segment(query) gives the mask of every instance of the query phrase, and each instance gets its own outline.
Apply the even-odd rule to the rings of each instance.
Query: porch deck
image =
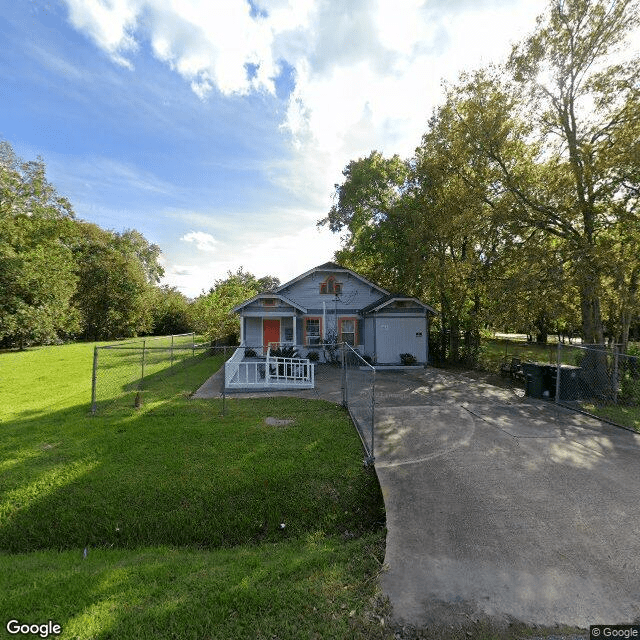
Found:
[[[245,356],[245,347],[239,347],[234,354],[225,364],[225,386],[227,390],[254,389],[262,389],[266,390],[275,389],[285,390],[290,389],[312,389],[314,385],[314,365],[308,359],[296,358],[272,357],[268,348],[266,357]]]

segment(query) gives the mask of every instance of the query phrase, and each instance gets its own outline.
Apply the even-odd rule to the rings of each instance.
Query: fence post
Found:
[[[192,332],[192,357],[195,356],[195,334],[196,333]]]
[[[173,365],[173,358],[174,340],[174,335],[171,335],[171,347],[170,356],[171,368]]]
[[[618,345],[613,345],[614,353],[614,360],[613,383],[613,393],[614,395],[613,400],[614,404],[617,404],[618,388],[619,379],[618,381],[619,356],[619,349]]]
[[[556,381],[555,400],[556,404],[560,402],[561,378],[561,366],[562,362],[561,353],[561,344],[558,340],[557,349],[557,372]]]
[[[96,345],[94,348],[93,364],[92,375],[92,398],[91,411],[94,416],[97,409],[97,398],[96,394],[97,388],[97,377],[98,355],[98,348]]]
[[[139,385],[139,390],[142,390],[144,378],[145,361],[146,345],[146,340],[143,340],[142,358],[141,363],[141,377]]]
[[[341,345],[341,356],[342,374],[341,379],[342,403],[343,407],[347,407],[347,376],[346,369],[345,346],[344,341]]]
[[[222,416],[224,417],[226,414],[226,369],[227,365],[226,356],[226,345],[224,348],[225,358],[222,365],[223,374],[222,379]]]
[[[376,375],[376,371],[374,367],[373,371],[372,390],[371,413],[371,443],[370,462],[372,465],[375,461],[374,446],[374,436],[375,414],[375,395]]]

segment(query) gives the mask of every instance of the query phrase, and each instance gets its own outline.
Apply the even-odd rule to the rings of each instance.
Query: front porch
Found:
[[[241,345],[225,364],[225,388],[229,390],[277,390],[310,389],[314,388],[315,380],[315,366],[310,360],[303,358],[274,356],[271,352],[271,346],[267,347],[265,356],[258,355],[255,351]]]

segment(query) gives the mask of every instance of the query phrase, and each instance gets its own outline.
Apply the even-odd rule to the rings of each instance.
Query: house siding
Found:
[[[311,274],[307,277],[296,282],[284,289],[280,289],[278,292],[300,305],[307,308],[310,314],[313,309],[322,311],[321,301],[326,300],[327,312],[335,309],[335,298],[333,294],[320,294],[320,284],[326,280],[329,275],[334,275],[337,282],[341,283],[342,287],[338,309],[340,315],[346,314],[347,306],[341,306],[347,304],[349,309],[357,311],[383,297],[384,293],[347,273],[327,271],[320,271]]]
[[[254,348],[262,345],[262,318],[258,317],[244,317],[245,327],[244,341],[247,346]]]

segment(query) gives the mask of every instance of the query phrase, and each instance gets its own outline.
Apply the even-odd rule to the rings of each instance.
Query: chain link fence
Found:
[[[224,351],[212,349],[208,343],[197,343],[195,333],[144,338],[95,347],[93,359],[91,411],[94,415],[111,409],[138,407],[145,403],[179,394],[190,394],[224,362]],[[227,347],[229,355],[233,352],[233,347]]]
[[[216,400],[219,404],[218,413],[223,416],[229,415],[230,405],[234,398],[254,397],[267,399],[295,395],[302,400],[318,398],[328,400],[347,409],[362,442],[367,466],[374,463],[375,381],[376,369],[348,344],[330,344],[324,362],[310,362],[287,347],[271,351],[269,360],[263,347],[213,346],[207,343],[197,343],[194,334],[179,335],[147,338],[94,347],[91,410],[94,415],[116,410],[128,410],[178,395]],[[310,411],[323,411],[323,404],[308,405]]]
[[[600,345],[574,345],[568,346],[560,344],[558,348],[558,356],[554,379],[555,387],[553,394],[558,403],[607,419],[627,428],[640,430],[640,356],[621,353],[617,345],[610,348]]]
[[[343,404],[348,410],[353,422],[357,429],[366,453],[365,464],[370,466],[375,460],[374,449],[375,443],[374,434],[375,412],[375,389],[376,369],[369,363],[349,345],[345,343],[342,347],[343,395]]]
[[[365,455],[365,465],[369,466],[374,463],[375,369],[348,344],[315,345],[322,354],[321,361],[309,361],[305,358],[298,359],[298,351],[290,345],[271,350],[269,362],[263,346],[242,346],[232,353],[225,354],[225,365],[196,392],[195,398],[216,398],[221,401],[221,415],[229,415],[235,410],[232,404],[235,399],[253,398],[267,401],[281,397],[296,397],[303,401],[309,399],[321,399],[341,405],[347,409],[361,439]],[[309,411],[326,411],[326,404],[307,404]],[[274,420],[287,418],[281,417],[273,416]],[[214,353],[220,350],[212,347]]]

